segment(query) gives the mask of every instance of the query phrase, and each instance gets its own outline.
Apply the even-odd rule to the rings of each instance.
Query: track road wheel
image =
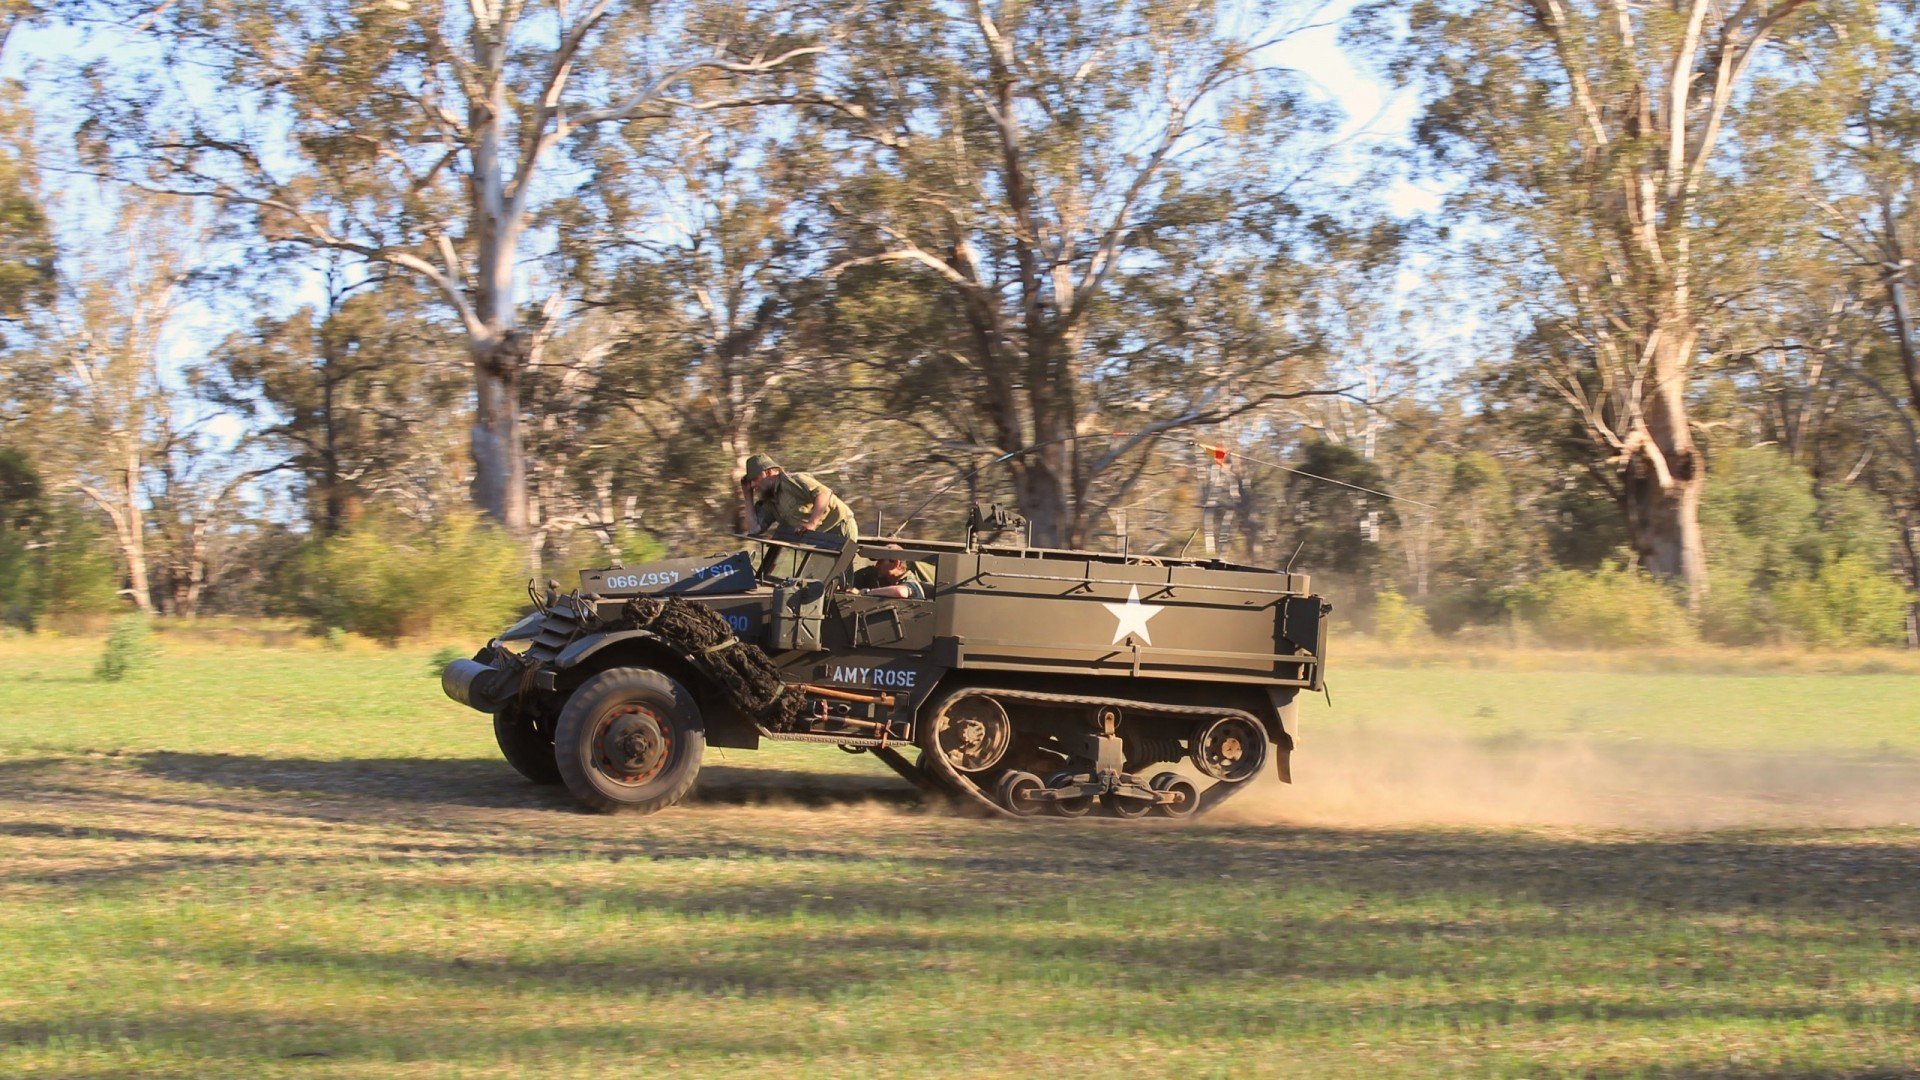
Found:
[[[1073,818],[1083,817],[1089,813],[1095,804],[1095,796],[1085,795],[1075,798],[1054,800],[1047,804],[1051,812],[1057,816]],[[1048,782],[1048,787],[1062,787],[1073,782],[1073,773],[1061,772],[1051,777]]]
[[[507,762],[526,779],[536,784],[551,785],[562,783],[562,779],[555,757],[551,728],[543,734],[531,716],[509,704],[493,713],[493,726],[497,744]]]
[[[1032,798],[1033,794],[1044,786],[1038,777],[1030,773],[1015,770],[1004,773],[996,785],[996,802],[1018,817],[1031,817],[1040,812],[1043,803]]]
[[[1133,819],[1146,816],[1153,809],[1155,804],[1144,799],[1127,797],[1110,792],[1101,798],[1107,812],[1116,818]]]
[[[705,742],[701,716],[686,688],[660,672],[639,668],[615,668],[594,676],[572,693],[561,713],[554,738],[557,768],[570,791],[585,808],[602,813],[622,812],[651,813],[677,803],[692,788],[702,760]]]
[[[1192,816],[1198,810],[1199,794],[1197,785],[1173,772],[1163,772],[1153,777],[1148,785],[1156,791],[1172,791],[1177,797],[1174,802],[1157,804],[1153,809],[1162,816],[1174,818],[1184,818]]]

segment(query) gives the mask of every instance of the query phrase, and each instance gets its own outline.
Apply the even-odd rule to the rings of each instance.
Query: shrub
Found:
[[[583,529],[571,532],[563,541],[547,552],[548,564],[568,571],[606,566],[616,560],[601,535],[595,531]],[[630,566],[664,558],[667,552],[657,539],[642,531],[623,528],[614,531],[612,545],[619,553],[619,563]]]
[[[36,529],[22,529],[0,522],[0,621],[30,630],[47,618],[87,618],[125,610],[126,605],[119,595],[116,563],[105,547],[98,530],[87,516],[69,507],[55,506],[36,520]]]
[[[454,646],[446,646],[437,650],[427,661],[427,675],[436,680],[440,679],[446,667],[455,661],[465,659],[472,655],[472,650]]]
[[[1418,606],[1410,603],[1396,590],[1389,588],[1375,596],[1373,616],[1375,637],[1384,644],[1395,647],[1402,647],[1427,634],[1429,629],[1426,613]]]
[[[1632,648],[1686,645],[1696,640],[1695,627],[1675,593],[1635,568],[1619,563],[1590,572],[1560,571],[1549,573],[1515,594],[1517,611],[1543,643],[1566,647]]]
[[[1803,644],[1819,647],[1850,647],[1902,644],[1905,634],[1905,617],[1910,599],[1905,589],[1873,560],[1862,554],[1845,554],[1827,563],[1813,578],[1788,582],[1775,589],[1774,600],[1782,633]]]
[[[94,677],[106,681],[119,681],[139,673],[152,665],[155,651],[151,642],[149,620],[144,614],[128,614],[114,619],[103,652],[94,669]]]
[[[312,543],[296,565],[296,579],[288,584],[302,611],[320,626],[391,642],[403,638],[434,634],[463,635],[497,629],[524,605],[525,561],[521,545],[473,516],[454,516],[430,527],[371,513],[342,534]]]

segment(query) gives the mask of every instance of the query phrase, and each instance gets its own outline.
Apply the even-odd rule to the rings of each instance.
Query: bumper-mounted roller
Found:
[[[444,693],[453,700],[481,712],[493,713],[511,697],[515,681],[511,673],[489,665],[477,658],[457,660],[447,665],[442,674],[442,685]]]

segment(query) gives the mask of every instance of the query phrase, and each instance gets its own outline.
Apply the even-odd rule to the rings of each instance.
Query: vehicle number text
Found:
[[[610,589],[627,589],[677,584],[682,578],[681,572],[674,570],[632,574],[621,574],[611,575],[605,578],[605,586]]]

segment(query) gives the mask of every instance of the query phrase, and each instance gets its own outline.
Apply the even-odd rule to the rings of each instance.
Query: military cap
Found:
[[[754,454],[748,458],[745,464],[745,478],[749,481],[754,480],[765,473],[773,469],[779,468],[778,464],[769,456],[764,454]]]

